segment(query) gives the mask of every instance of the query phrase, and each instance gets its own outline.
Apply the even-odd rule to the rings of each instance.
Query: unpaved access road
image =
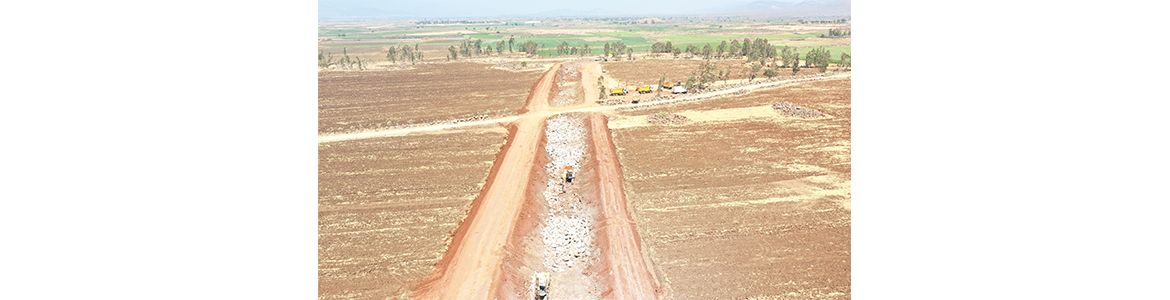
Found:
[[[553,66],[533,87],[522,116],[504,125],[509,128],[510,136],[494,164],[485,188],[473,202],[471,211],[456,231],[447,252],[430,276],[412,289],[416,299],[507,299],[515,296],[501,288],[506,278],[505,261],[511,254],[505,249],[511,238],[524,235],[516,232],[525,203],[532,200],[530,187],[543,185],[531,183],[543,179],[532,175],[541,166],[536,166],[537,156],[543,154],[540,140],[548,114],[562,112],[567,109],[550,109],[547,104],[559,64]],[[599,242],[601,256],[595,273],[608,290],[601,296],[607,299],[658,299],[658,287],[641,250],[641,242],[629,212],[625,197],[623,177],[605,115],[594,113],[589,116],[591,142],[599,180],[599,188],[595,196],[601,206],[602,216],[597,227],[598,235],[605,240]]]
[[[522,118],[509,125],[511,133],[508,141],[493,168],[484,191],[474,200],[469,215],[458,228],[447,252],[430,277],[414,288],[417,299],[494,299],[503,277],[501,265],[506,254],[503,249],[516,226],[522,206],[528,194],[528,188],[537,153],[540,148],[539,139],[543,130],[544,118]],[[541,112],[546,107],[555,74],[559,67],[559,63],[544,74],[532,89],[525,112]]]
[[[803,81],[850,77],[849,73],[823,77],[767,82],[708,93],[659,101],[607,106],[598,106],[587,99],[596,99],[598,91],[595,86],[598,63],[592,63],[585,66],[581,78],[585,93],[586,101],[579,105],[548,110],[543,107],[539,110],[534,110],[526,107],[527,113],[521,116],[514,116],[484,120],[470,122],[397,129],[383,130],[349,134],[323,135],[318,137],[318,143],[401,135],[412,133],[440,130],[480,125],[512,122],[524,118],[539,118],[543,119],[556,114],[568,112],[594,112],[659,105],[707,97],[713,97],[784,84]],[[555,73],[560,64],[552,66],[546,73]],[[530,99],[528,106],[534,105]],[[591,76],[594,81],[588,81]],[[541,92],[547,94],[547,90]],[[546,80],[543,76],[541,81]]]
[[[610,270],[602,270],[599,273],[612,289],[608,299],[657,299],[658,289],[656,282],[649,271],[648,265],[642,254],[641,240],[629,211],[624,186],[623,174],[607,123],[608,117],[599,113],[589,114],[591,146],[597,167],[600,191],[598,197],[603,218],[594,227],[598,232],[602,258],[607,264]]]

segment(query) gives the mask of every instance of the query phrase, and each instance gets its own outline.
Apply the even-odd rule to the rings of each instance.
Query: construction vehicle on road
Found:
[[[626,95],[627,94],[627,90],[624,88],[612,88],[610,89],[609,90],[610,96]]]
[[[671,91],[675,85],[675,84],[667,82],[663,82],[661,88],[664,91]]]
[[[650,86],[646,85],[644,85],[637,88],[637,92],[641,94],[646,93],[652,93],[653,91],[653,90]]]
[[[533,275],[532,284],[530,290],[534,300],[544,300],[548,299],[549,291],[550,280],[550,276],[548,272],[537,272]]]

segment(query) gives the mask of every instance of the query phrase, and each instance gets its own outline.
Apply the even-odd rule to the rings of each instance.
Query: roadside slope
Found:
[[[492,299],[503,279],[502,262],[507,253],[502,250],[516,227],[520,212],[527,195],[532,171],[539,148],[539,139],[543,130],[544,118],[523,118],[509,125],[511,133],[493,172],[485,189],[474,202],[467,218],[455,233],[447,253],[437,265],[431,276],[413,289],[417,299]],[[557,65],[553,65],[532,89],[525,112],[540,112],[546,105]]]
[[[600,220],[596,223],[597,239],[605,263],[601,265],[608,269],[594,270],[602,279],[603,284],[611,288],[605,298],[614,299],[658,299],[658,285],[649,270],[646,260],[642,254],[641,240],[629,211],[624,189],[622,172],[610,131],[607,126],[608,117],[599,113],[592,113],[588,119],[593,155],[599,180],[598,198],[601,208]]]

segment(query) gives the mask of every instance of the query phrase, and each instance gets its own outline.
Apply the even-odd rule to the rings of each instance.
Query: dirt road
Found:
[[[608,117],[599,113],[592,113],[588,118],[593,155],[599,180],[598,201],[601,207],[601,216],[594,228],[598,233],[597,239],[604,264],[609,270],[596,270],[596,274],[603,278],[603,284],[611,288],[608,299],[657,299],[658,289],[656,282],[649,271],[648,264],[642,254],[641,240],[629,211],[624,188],[622,171],[607,123]]]
[[[768,87],[794,82],[848,77],[852,74],[842,74],[824,77],[768,82],[708,93],[659,101],[607,106],[601,106],[590,104],[598,97],[596,85],[596,77],[600,72],[596,69],[591,69],[598,64],[593,63],[582,69],[582,85],[584,89],[586,100],[580,105],[549,110],[541,106],[538,111],[531,100],[525,109],[528,113],[524,115],[462,123],[436,125],[432,126],[386,130],[347,134],[319,136],[318,143],[401,135],[410,133],[431,131],[495,123],[510,122],[524,118],[543,117],[566,112],[596,112],[626,108],[658,105],[701,98],[731,94],[736,92]],[[560,64],[554,66],[549,70],[556,70]],[[546,79],[542,76],[541,83]],[[540,105],[547,106],[547,102]],[[593,77],[592,81],[586,79]],[[547,89],[543,91],[547,95]]]
[[[455,234],[447,252],[429,277],[413,289],[417,299],[493,299],[503,279],[501,265],[506,254],[503,249],[516,226],[522,205],[526,199],[537,152],[540,148],[539,139],[543,130],[544,117],[529,117],[520,119],[508,125],[511,132],[509,139],[494,165],[485,188],[473,203],[468,218],[462,222]],[[522,112],[538,113],[545,109],[556,71],[559,67],[559,63],[544,74],[531,91],[527,106]]]

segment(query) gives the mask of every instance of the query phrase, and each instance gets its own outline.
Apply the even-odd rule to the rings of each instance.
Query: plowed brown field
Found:
[[[411,70],[327,71],[318,72],[319,134],[326,134],[378,129],[397,125],[429,123],[435,121],[458,119],[474,115],[489,114],[496,117],[505,112],[513,113],[523,106],[531,88],[543,71],[513,72],[489,68],[493,65],[476,63],[415,64]]]
[[[614,135],[627,184],[627,192],[644,245],[654,265],[654,270],[663,283],[663,299],[849,299],[851,294],[850,279],[850,177],[851,171],[848,79],[828,82],[815,82],[739,96],[672,105],[664,108],[709,109],[758,106],[781,101],[787,101],[824,111],[835,117],[820,119],[804,119],[779,116],[719,122],[698,122],[677,126],[642,126],[614,129]],[[844,89],[843,93],[829,92],[825,89]]]
[[[632,61],[608,62],[602,65],[608,75],[627,84],[635,84],[639,83],[651,85],[656,85],[665,72],[667,82],[685,82],[704,61],[695,59],[640,59]],[[745,79],[741,72],[745,67],[746,59],[733,59],[719,60],[712,60],[718,67],[719,72],[731,67],[732,74],[729,79]],[[819,73],[819,71],[805,68],[797,74],[812,74]],[[791,69],[780,69],[780,75],[792,75]],[[762,68],[757,74],[757,78],[764,78]]]
[[[424,134],[319,144],[319,299],[383,299],[410,295],[410,284],[417,282],[427,275],[446,250],[450,234],[465,216],[472,201],[480,191],[507,134],[502,128],[494,127],[449,133]]]
[[[675,112],[689,110],[703,111],[712,110],[763,106],[785,101],[816,109],[832,116],[841,117],[847,120],[851,115],[850,101],[851,97],[851,78],[841,78],[786,84],[778,88],[772,88],[756,90],[746,94],[699,101],[692,101],[633,109],[629,110],[633,114],[664,111],[670,111]]]

